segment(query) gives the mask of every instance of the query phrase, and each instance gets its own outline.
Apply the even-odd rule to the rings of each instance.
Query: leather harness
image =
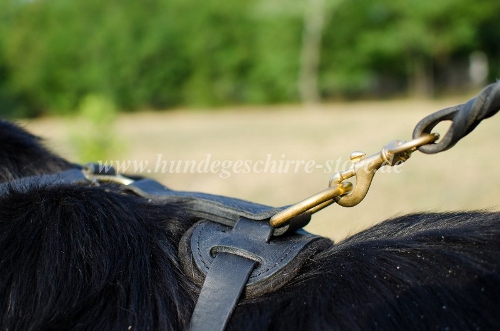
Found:
[[[282,227],[274,228],[269,225],[269,218],[288,207],[275,208],[238,199],[202,193],[177,191],[171,190],[151,179],[139,179],[122,186],[122,190],[148,199],[153,203],[181,203],[190,214],[200,219],[183,236],[180,243],[178,253],[185,275],[202,288],[191,319],[190,331],[221,331],[225,329],[233,312],[241,298],[255,298],[277,290],[285,285],[295,277],[304,263],[314,255],[332,246],[332,242],[328,239],[308,233],[301,229],[310,221],[310,214],[305,213],[293,218]],[[102,169],[94,165],[83,169],[73,169],[50,175],[33,176],[14,180],[0,185],[0,194],[4,194],[13,189],[21,192],[27,190],[33,185],[87,184],[94,181],[92,176],[113,178],[116,174],[112,168]]]

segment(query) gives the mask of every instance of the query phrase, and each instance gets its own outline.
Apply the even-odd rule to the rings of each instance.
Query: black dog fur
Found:
[[[178,205],[156,205],[131,195],[124,195],[112,186],[71,185],[45,186],[34,184],[26,190],[11,189],[0,197],[0,306],[0,330],[187,330],[199,289],[182,273],[177,255],[177,248],[182,234],[196,221]],[[229,330],[497,330],[500,326],[500,213],[464,212],[460,213],[416,214],[389,220],[353,236],[312,258],[293,281],[281,289],[264,297],[241,300],[228,326]],[[76,166],[45,150],[40,140],[17,126],[5,121],[0,121],[0,181],[4,182],[24,176],[55,173]]]

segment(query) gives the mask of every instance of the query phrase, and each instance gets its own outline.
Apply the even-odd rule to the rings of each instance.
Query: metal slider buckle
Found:
[[[93,163],[88,163],[81,171],[88,180],[97,184],[105,182],[119,184],[124,185],[128,185],[134,182],[134,180],[130,178],[124,176],[118,173],[111,167],[100,169],[100,165]]]

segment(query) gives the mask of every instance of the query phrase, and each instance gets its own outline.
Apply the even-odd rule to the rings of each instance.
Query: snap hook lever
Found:
[[[362,201],[366,195],[369,189],[374,176],[377,170],[385,165],[392,166],[405,162],[418,147],[432,143],[439,139],[439,134],[432,133],[424,135],[416,139],[409,141],[395,140],[384,146],[380,152],[366,158],[366,153],[358,152],[352,152],[351,157],[352,166],[344,172],[337,172],[330,178],[329,185],[330,187],[339,185],[344,181],[352,177],[356,177],[356,183],[351,193],[335,197],[335,202],[344,207],[351,207],[356,205]]]

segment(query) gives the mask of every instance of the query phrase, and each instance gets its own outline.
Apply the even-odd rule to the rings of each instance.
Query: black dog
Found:
[[[8,185],[0,198],[0,330],[183,330],[187,328],[200,289],[184,275],[177,256],[180,238],[197,219],[185,212],[182,205],[154,204],[142,198],[121,193],[114,185],[44,185],[35,183],[21,188]],[[500,324],[500,213],[471,212],[467,213],[422,214],[410,215],[387,221],[337,244],[307,261],[296,278],[279,290],[262,297],[241,300],[228,325],[229,330],[497,330]],[[0,125],[0,178],[2,182],[33,175],[50,174],[77,167],[47,151],[41,144],[40,140],[11,123],[3,121]]]

